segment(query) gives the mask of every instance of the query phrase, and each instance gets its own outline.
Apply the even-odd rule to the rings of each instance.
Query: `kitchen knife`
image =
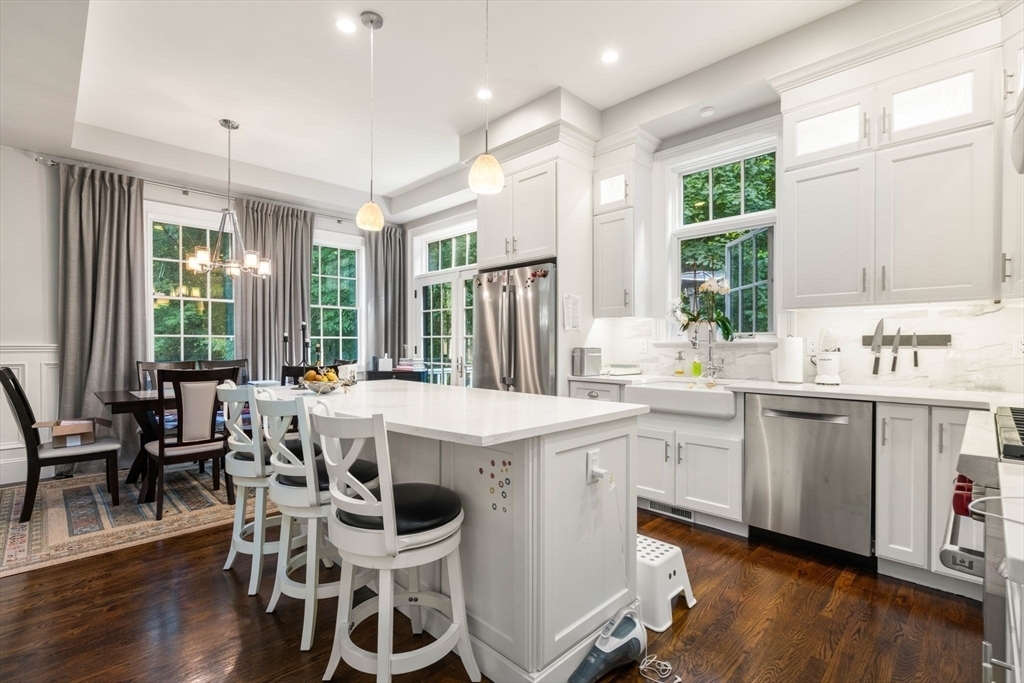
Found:
[[[892,362],[891,371],[895,372],[897,367],[898,355],[901,340],[900,337],[901,328],[898,328],[894,338],[894,341],[892,349],[893,357]]]
[[[913,362],[914,367],[917,368],[918,366],[918,351],[917,336],[915,331],[912,336]]]
[[[884,318],[879,321],[876,327],[872,341],[871,347],[871,351],[874,355],[874,361],[872,374],[878,375],[880,362],[881,349],[884,325]]]

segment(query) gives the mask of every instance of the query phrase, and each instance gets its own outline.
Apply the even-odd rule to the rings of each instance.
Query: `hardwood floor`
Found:
[[[320,681],[331,649],[336,600],[321,601],[313,650],[299,652],[302,604],[283,597],[274,615],[265,614],[276,562],[267,560],[260,595],[247,597],[248,557],[240,557],[234,571],[221,571],[231,531],[226,526],[0,580],[0,681]],[[981,604],[806,554],[678,523],[640,511],[640,532],[682,547],[698,603],[691,611],[678,601],[672,630],[651,636],[650,652],[671,663],[683,681],[933,681],[948,683],[980,679]],[[425,671],[395,678],[399,681],[466,681],[460,659],[451,654]],[[411,649],[429,636],[412,636],[407,619],[396,618],[395,652]],[[360,646],[375,650],[375,625],[367,621],[353,634]],[[355,673],[343,663],[333,680],[368,681],[373,677]],[[634,666],[621,669],[606,681],[642,681]]]

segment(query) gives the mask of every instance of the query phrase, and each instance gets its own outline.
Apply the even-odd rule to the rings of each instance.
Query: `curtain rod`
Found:
[[[55,167],[61,163],[65,163],[130,175],[140,178],[147,184],[158,186],[181,191],[184,196],[195,194],[224,199],[228,198],[226,194],[212,191],[191,188],[148,178],[142,175],[116,168],[94,164],[89,164],[77,161],[58,157],[52,158],[41,156],[36,156],[34,161],[48,167]],[[337,221],[339,223],[345,222],[356,224],[355,219],[353,218],[322,213],[300,205],[243,194],[235,194],[235,199],[240,197],[260,201],[266,201],[288,207],[312,212],[316,216]]]

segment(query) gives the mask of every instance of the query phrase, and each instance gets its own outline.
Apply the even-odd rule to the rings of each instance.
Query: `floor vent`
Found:
[[[693,512],[689,510],[667,505],[654,501],[648,501],[649,510],[665,513],[677,517],[686,521],[693,521]]]

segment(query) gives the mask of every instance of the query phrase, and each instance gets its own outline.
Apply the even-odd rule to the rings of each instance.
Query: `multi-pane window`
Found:
[[[463,307],[465,324],[464,334],[463,338],[465,371],[465,386],[472,386],[474,318],[474,294],[475,290],[474,286],[475,278],[470,278],[463,281],[464,295]]]
[[[215,248],[217,231],[204,228],[156,221],[151,223],[152,241],[153,358],[158,361],[234,359],[234,293],[232,278],[221,270],[205,273],[194,273],[186,268],[186,259],[198,247]],[[225,258],[230,252],[231,233],[225,233],[221,246],[221,257]]]
[[[321,350],[318,360],[322,359],[327,363],[332,363],[336,360],[359,360],[358,327],[357,264],[357,251],[321,245],[314,245],[312,257],[310,340],[314,350],[318,344]]]
[[[721,219],[775,208],[775,152],[771,152],[681,176],[682,202],[682,223],[686,225]]]
[[[420,287],[420,293],[422,300],[422,328],[423,360],[428,373],[429,383],[452,385],[450,347],[452,335],[452,282],[441,282]]]
[[[427,244],[427,271],[431,272],[470,265],[475,265],[477,261],[477,236],[475,231],[470,233],[431,242]]]
[[[680,240],[680,291],[691,294],[691,300],[696,302],[695,289],[709,278],[726,278],[731,288],[724,301],[725,312],[732,324],[734,334],[764,333],[772,331],[771,296],[771,228],[759,228],[745,231],[732,231],[704,237]]]

